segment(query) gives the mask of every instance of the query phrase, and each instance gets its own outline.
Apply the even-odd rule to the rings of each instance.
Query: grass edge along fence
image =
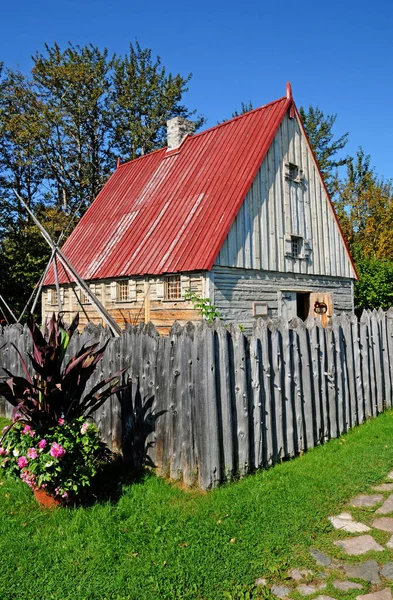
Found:
[[[159,336],[153,324],[126,329],[121,337],[111,339],[96,376],[92,377],[91,386],[124,367],[128,367],[124,376],[129,384],[127,390],[110,400],[98,410],[95,419],[105,440],[116,450],[122,451],[126,460],[131,460],[138,466],[144,461],[156,467],[159,473],[190,486],[195,485],[208,489],[220,483],[297,455],[343,433],[393,405],[393,310],[364,311],[359,321],[355,315],[333,316],[325,330],[318,319],[310,318],[304,322],[296,318],[288,323],[282,319],[257,320],[252,335],[246,337],[238,326],[224,327],[223,323],[174,325],[169,336]],[[17,354],[10,341],[24,354],[31,350],[28,330],[19,325],[5,326],[0,335],[0,364],[14,373],[22,374]],[[110,334],[102,326],[89,326],[73,338],[67,352],[67,361],[82,344],[95,341],[104,342]],[[0,399],[0,415],[10,416],[12,408]]]

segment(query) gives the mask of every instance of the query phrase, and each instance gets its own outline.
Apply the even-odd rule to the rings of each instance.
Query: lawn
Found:
[[[341,511],[352,496],[381,481],[393,465],[393,412],[388,412],[335,440],[300,457],[211,492],[187,491],[147,473],[139,482],[123,486],[122,494],[116,501],[99,503],[90,507],[64,508],[47,511],[40,508],[28,488],[22,483],[2,478],[0,488],[0,600],[62,600],[239,599],[267,597],[266,590],[253,588],[254,579],[264,576],[270,582],[282,580],[289,567],[316,567],[308,553],[309,545],[340,557],[340,550],[332,545],[333,530],[325,517]]]

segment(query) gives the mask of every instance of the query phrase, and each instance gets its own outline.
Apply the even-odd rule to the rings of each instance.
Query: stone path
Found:
[[[392,600],[393,574],[393,535],[386,542],[386,533],[393,534],[393,471],[386,475],[386,481],[372,487],[374,493],[358,495],[348,503],[349,510],[328,518],[338,537],[332,544],[341,550],[342,558],[336,559],[317,548],[309,548],[310,555],[315,563],[317,571],[300,567],[289,570],[285,581],[270,586],[268,578],[262,577],[255,581],[255,585],[269,587],[272,594],[282,600],[303,596],[309,600],[338,600],[334,593],[339,593],[340,600],[348,594],[348,598],[359,600]],[[362,523],[363,517],[356,521],[350,509],[355,507],[357,516],[363,515],[367,522],[371,522],[371,526]],[[369,552],[376,553],[385,552],[383,556],[385,560],[378,559],[378,555],[374,554],[375,558],[366,559]],[[390,552],[391,562],[386,562],[386,551]],[[350,563],[346,561],[346,556],[351,557]],[[326,588],[327,595],[320,594]],[[359,595],[355,595],[354,590],[358,591]]]

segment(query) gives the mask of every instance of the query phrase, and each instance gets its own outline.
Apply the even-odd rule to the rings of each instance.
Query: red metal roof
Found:
[[[285,97],[186,139],[178,149],[169,152],[164,148],[122,165],[115,171],[65,243],[62,250],[83,279],[90,280],[134,275],[170,273],[203,270],[209,270],[212,266],[285,114],[292,105],[292,97],[288,93]],[[54,283],[53,274],[49,273],[45,283]],[[62,282],[68,281],[60,268],[59,276]]]

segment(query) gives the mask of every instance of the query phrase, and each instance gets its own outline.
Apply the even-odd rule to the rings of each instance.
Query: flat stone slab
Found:
[[[387,499],[380,508],[379,508],[374,512],[377,514],[388,514],[393,512],[393,495],[392,493]]]
[[[342,591],[348,591],[354,589],[363,589],[363,587],[361,584],[350,581],[344,581],[336,580],[334,581],[333,582],[333,586],[337,589],[341,590]]]
[[[347,532],[354,533],[360,533],[370,531],[370,527],[362,523],[354,521],[353,516],[349,513],[342,513],[337,516],[329,517],[329,520],[335,529],[343,530]]]
[[[393,471],[391,471],[387,474],[386,479],[391,480],[393,480]]]
[[[393,483],[384,483],[372,487],[373,490],[379,492],[386,492],[393,491]]]
[[[331,561],[330,557],[329,557],[318,550],[311,547],[310,546],[309,551],[311,555],[317,563],[323,566],[328,566],[330,565],[332,561]]]
[[[392,536],[389,541],[388,541],[386,545],[388,547],[386,548],[393,549],[393,536]]]
[[[344,570],[347,576],[353,578],[361,579],[376,584],[380,583],[379,570],[378,564],[376,560],[370,560],[358,565],[344,565]]]
[[[329,596],[324,595],[320,595],[314,600],[337,600]]]
[[[378,504],[382,502],[384,499],[383,495],[377,494],[372,495],[360,495],[355,498],[351,500],[350,504],[355,507],[366,508],[373,507]]]
[[[379,530],[388,532],[393,534],[393,518],[389,517],[382,517],[380,518],[374,519],[371,526]]]
[[[344,540],[335,541],[334,544],[339,547],[340,547],[349,555],[360,555],[366,553],[370,551],[382,551],[385,549],[380,545],[378,544],[372,536],[368,535],[364,535],[351,538]]]
[[[363,595],[356,596],[356,600],[391,600],[392,596],[391,595],[391,590],[390,588],[387,588],[383,589],[376,592]]]
[[[326,588],[326,584],[321,584],[316,586],[314,585],[303,584],[296,587],[297,590],[301,595],[306,596],[313,594],[319,590]]]
[[[384,576],[386,578],[390,580],[393,580],[393,563],[391,562],[389,562],[385,564],[380,571],[380,574]]]
[[[271,592],[276,596],[281,599],[287,598],[291,590],[290,588],[286,586],[274,585],[271,588]]]
[[[295,568],[288,572],[289,577],[295,581],[299,581],[309,576],[313,576],[313,571],[309,569],[300,569],[300,570]]]
[[[255,580],[255,585],[258,586],[266,586],[267,584],[267,582],[265,578],[259,578]]]

